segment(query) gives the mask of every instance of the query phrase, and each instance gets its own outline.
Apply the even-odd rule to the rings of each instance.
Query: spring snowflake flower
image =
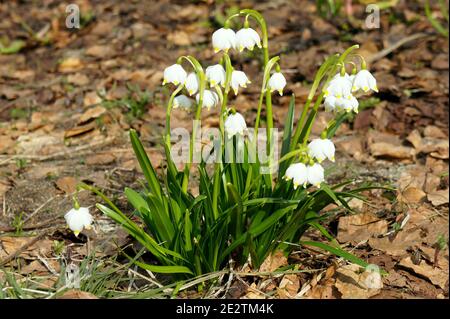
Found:
[[[211,85],[211,86],[220,85],[225,86],[226,74],[225,70],[222,65],[218,64],[215,65],[211,66],[210,66],[206,68],[205,74]]]
[[[239,50],[241,52],[245,49],[247,49],[251,51],[253,50],[255,45],[259,48],[261,48],[261,40],[259,35],[254,29],[250,28],[243,28],[236,33],[236,46]]]
[[[226,120],[224,124],[224,127],[228,138],[232,138],[233,136],[237,134],[244,135],[244,132],[247,128],[246,123],[244,118],[241,114],[236,112],[237,113],[231,114],[229,115]]]
[[[235,48],[236,46],[236,34],[232,29],[228,28],[220,28],[213,33],[212,38],[212,42],[214,50],[215,54],[216,53],[222,50],[226,52],[231,48]]]
[[[317,187],[320,187],[320,185],[324,180],[324,171],[323,167],[320,164],[316,163],[312,165],[308,165],[306,168],[307,172],[307,177],[308,183],[309,183]]]
[[[186,110],[190,110],[192,108],[193,102],[191,99],[184,95],[178,95],[180,96],[176,96],[173,101],[173,108],[182,108]]]
[[[74,232],[75,236],[78,236],[79,234],[84,228],[89,229],[92,227],[93,218],[91,214],[89,213],[89,209],[85,207],[81,207],[78,209],[74,208],[67,212],[64,217],[69,228]]]
[[[188,74],[188,75],[185,82],[185,86],[190,96],[191,96],[197,92],[199,87],[199,81],[197,76],[196,73],[192,72]]]
[[[247,84],[251,83],[248,79],[246,75],[243,71],[233,71],[231,75],[231,86],[234,91],[235,95],[237,95],[239,87],[247,88]]]
[[[332,141],[328,139],[327,139],[317,138],[319,139],[314,139],[309,143],[308,148],[308,153],[310,157],[314,158],[320,163],[327,158],[331,161],[334,162],[335,158],[335,147]]]
[[[165,69],[164,71],[163,80],[163,85],[167,83],[173,83],[174,85],[183,84],[185,83],[187,75],[186,71],[183,68],[180,64],[173,64]]]
[[[349,79],[349,78],[344,75],[345,76],[336,76],[330,81],[328,85],[324,90],[324,96],[327,97],[331,95],[337,98],[348,98],[348,100],[351,96],[352,88],[352,83]]]
[[[270,91],[271,93],[276,90],[278,91],[280,95],[283,95],[283,90],[287,83],[285,78],[281,72],[275,72],[270,78],[268,82],[267,87]]]
[[[337,104],[337,109],[338,111],[342,110],[346,112],[350,112],[353,111],[356,113],[358,113],[359,102],[358,101],[352,94],[349,98],[345,99],[340,99]]]
[[[213,107],[215,107],[219,102],[219,98],[216,92],[214,92],[210,90],[204,90],[203,99],[203,107],[205,107],[209,110]],[[196,96],[196,100],[198,104],[199,102],[200,96],[200,92]]]
[[[355,76],[353,82],[352,91],[354,92],[360,90],[367,92],[371,90],[378,92],[377,83],[375,78],[368,70],[364,69],[358,72]]]
[[[308,177],[307,173],[308,173],[306,165],[302,163],[294,163],[296,164],[291,164],[286,171],[284,178],[286,180],[293,180],[293,184],[295,190],[298,186],[301,185],[305,188],[308,181]]]

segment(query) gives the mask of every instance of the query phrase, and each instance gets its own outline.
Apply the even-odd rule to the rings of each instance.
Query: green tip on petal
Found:
[[[77,236],[81,233],[78,231],[74,231],[74,232],[75,237],[79,237]]]

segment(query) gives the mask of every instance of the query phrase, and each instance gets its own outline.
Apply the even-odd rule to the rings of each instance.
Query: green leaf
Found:
[[[286,117],[284,126],[283,139],[281,153],[281,157],[282,157],[288,153],[290,149],[291,138],[293,127],[294,116],[295,104],[295,96],[296,95],[292,94],[291,97],[288,110]],[[285,172],[287,163],[280,163],[278,178],[281,179]]]
[[[333,247],[329,245],[320,242],[308,241],[300,241],[300,244],[306,246],[311,246],[319,248],[327,251],[333,254],[343,258],[350,262],[351,262],[360,266],[364,268],[365,268],[370,265],[369,264],[361,259],[351,254],[340,248]],[[382,275],[383,274],[387,274],[387,272],[383,270],[381,270]]]
[[[152,191],[159,197],[161,197],[161,187],[156,175],[156,173],[148,157],[142,144],[139,139],[136,131],[132,129],[130,131],[130,137],[133,149],[135,153],[141,168],[148,183]]]

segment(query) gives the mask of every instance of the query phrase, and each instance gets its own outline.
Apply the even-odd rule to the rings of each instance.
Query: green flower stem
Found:
[[[191,56],[187,56],[189,57],[185,57],[194,67],[199,79],[199,101],[197,105],[195,117],[195,124],[200,120],[203,103],[203,99],[204,91],[206,86],[206,82],[205,75],[203,69],[200,64],[196,59]],[[193,154],[195,141],[197,133],[197,126],[194,124],[190,142],[189,155],[189,160],[185,166],[183,179],[182,184],[182,189],[184,193],[187,193],[190,171],[193,159]]]
[[[173,101],[176,96],[182,89],[184,85],[182,84],[177,87],[177,88],[171,95],[169,99],[166,111],[166,115],[165,136],[165,141],[167,145],[169,150],[170,150],[171,142],[171,123],[170,125],[171,118],[171,114],[173,106]]]

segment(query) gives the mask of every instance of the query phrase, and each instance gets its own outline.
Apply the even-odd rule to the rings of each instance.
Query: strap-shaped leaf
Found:
[[[162,193],[160,184],[157,178],[156,173],[148,157],[142,144],[139,139],[136,131],[132,129],[130,131],[130,137],[133,149],[135,153],[141,168],[148,183],[152,191],[160,198]]]

